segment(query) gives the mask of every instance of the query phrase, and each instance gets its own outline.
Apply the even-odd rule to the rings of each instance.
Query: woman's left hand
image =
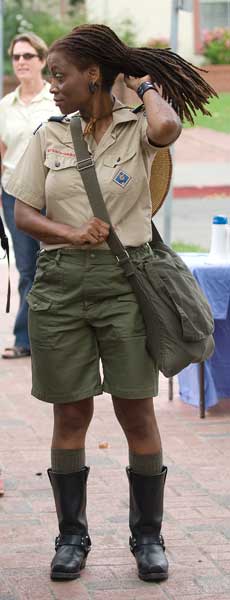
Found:
[[[162,87],[157,85],[154,81],[154,89],[156,86],[157,92],[144,94],[142,101],[145,108],[145,114],[147,121],[147,128],[146,133],[151,144],[158,146],[167,146],[175,141],[180,134],[182,126],[178,116],[170,104],[162,96]],[[146,75],[145,77],[137,78],[136,77],[124,75],[124,81],[127,87],[137,93],[137,90],[140,85],[146,82],[152,82],[150,75]]]
[[[124,81],[127,87],[137,92],[138,87],[143,83],[146,82],[151,82],[151,78],[150,75],[146,75],[145,77],[137,78],[130,76],[125,75],[124,77]],[[159,86],[154,82],[154,84],[158,90],[158,91],[161,95],[161,90]]]

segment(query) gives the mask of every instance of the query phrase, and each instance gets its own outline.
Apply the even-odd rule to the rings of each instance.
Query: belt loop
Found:
[[[61,249],[58,249],[56,253],[55,260],[56,265],[59,265],[61,257]]]

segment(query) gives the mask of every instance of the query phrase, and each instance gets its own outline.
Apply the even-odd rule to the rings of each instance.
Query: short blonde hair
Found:
[[[18,34],[12,39],[8,51],[8,54],[12,57],[15,44],[19,41],[25,41],[29,43],[36,51],[40,60],[46,60],[48,51],[48,48],[44,40],[32,32],[26,32]]]

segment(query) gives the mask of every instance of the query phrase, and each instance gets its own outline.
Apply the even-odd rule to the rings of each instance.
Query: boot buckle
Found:
[[[135,549],[137,545],[137,541],[136,538],[132,537],[131,538],[130,536],[129,541],[131,552],[134,552],[134,548]]]
[[[164,539],[161,533],[159,536],[159,540],[160,544],[162,547],[165,552],[166,547],[165,546]]]
[[[80,544],[85,547],[85,550],[90,544],[90,540],[89,535],[84,535],[86,536],[82,536]]]
[[[129,538],[130,548],[133,553],[136,547],[137,548],[138,545],[150,545],[154,544],[156,545],[160,545],[165,552],[165,545],[163,537],[161,533],[156,539],[155,535],[154,538],[150,537],[148,538],[150,539],[141,539],[140,537],[139,542],[135,537],[131,537]]]
[[[55,550],[56,552],[59,547],[60,541],[60,533],[55,539]]]
[[[89,535],[71,534],[59,534],[55,539],[55,550],[57,551],[58,548],[63,545],[64,546],[78,546],[83,548],[86,553],[88,553],[90,549],[91,545],[91,541]]]

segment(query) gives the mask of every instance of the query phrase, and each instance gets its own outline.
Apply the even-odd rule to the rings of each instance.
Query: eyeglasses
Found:
[[[34,57],[38,57],[38,54],[27,53],[23,53],[21,54],[13,54],[12,56],[12,60],[16,62],[18,62],[20,59],[21,56],[24,60],[30,60]]]

